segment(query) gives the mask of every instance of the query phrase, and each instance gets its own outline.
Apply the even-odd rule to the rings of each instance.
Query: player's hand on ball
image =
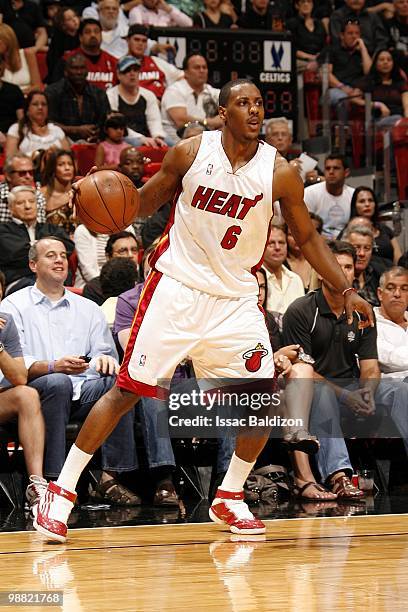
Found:
[[[120,367],[117,361],[113,357],[106,355],[101,355],[95,358],[95,370],[103,375],[109,375],[118,374]]]
[[[98,167],[93,165],[86,175],[78,180],[72,184],[71,189],[69,192],[69,198],[68,205],[73,211],[75,218],[77,215],[76,216],[75,202],[75,198],[77,194],[79,191],[81,182],[87,177],[94,173],[98,171]]]

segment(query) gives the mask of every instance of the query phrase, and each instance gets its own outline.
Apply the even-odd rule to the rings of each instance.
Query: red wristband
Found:
[[[357,290],[353,287],[348,287],[350,288],[346,288],[342,293],[343,296],[345,296],[347,292],[351,292],[350,291],[357,293]]]

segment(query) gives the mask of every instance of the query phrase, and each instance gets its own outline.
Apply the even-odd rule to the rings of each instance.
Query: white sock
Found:
[[[247,462],[236,456],[235,451],[232,456],[231,461],[222,483],[220,489],[233,492],[241,492],[248,476],[255,463],[256,462]]]
[[[82,472],[91,459],[93,455],[86,453],[73,444],[69,452],[60,474],[56,482],[58,486],[68,490],[74,492],[80,476]]]

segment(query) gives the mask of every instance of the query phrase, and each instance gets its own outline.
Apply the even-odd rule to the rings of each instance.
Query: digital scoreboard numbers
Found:
[[[266,119],[283,116],[292,122],[296,133],[297,106],[296,65],[293,45],[288,35],[254,30],[224,30],[165,28],[152,28],[151,36],[161,42],[169,42],[174,45],[176,52],[174,60],[177,67],[181,68],[183,59],[187,54],[196,53],[206,57],[209,70],[209,83],[218,89],[229,80],[239,78],[251,78],[261,91],[264,101]]]

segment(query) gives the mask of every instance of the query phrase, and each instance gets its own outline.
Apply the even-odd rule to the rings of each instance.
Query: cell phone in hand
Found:
[[[81,355],[80,357],[79,355],[79,359],[81,359],[85,361],[87,363],[89,363],[91,361],[92,357],[90,356]]]

